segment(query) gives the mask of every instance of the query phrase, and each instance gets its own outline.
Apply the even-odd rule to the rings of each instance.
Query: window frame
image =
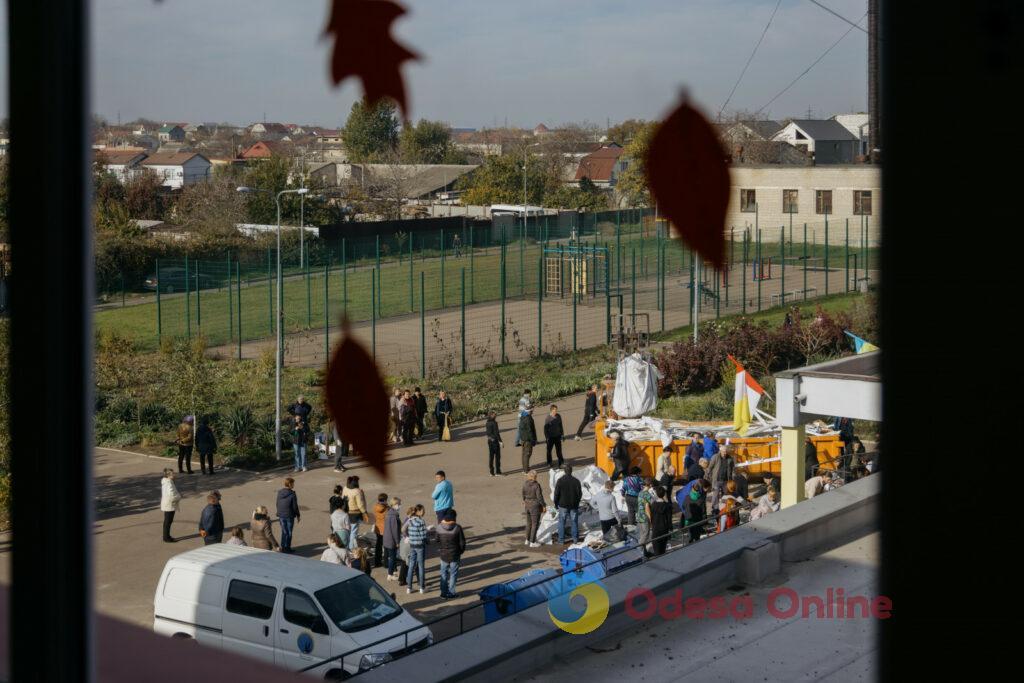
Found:
[[[799,189],[782,189],[782,213],[789,214],[799,213]],[[793,196],[792,202],[787,203],[787,194],[792,192]]]
[[[740,211],[744,213],[755,213],[757,208],[756,189],[740,188]]]
[[[872,190],[853,190],[853,215],[865,215],[869,216],[873,215],[873,194]],[[867,202],[867,211],[864,211],[864,206],[865,194]]]
[[[227,595],[225,603],[225,609],[228,613],[255,619],[262,621],[269,621],[273,616],[278,594],[278,586],[257,583],[241,579],[232,579],[229,583]],[[236,583],[242,585],[253,587],[260,589],[268,589],[273,591],[273,597],[269,607],[269,613],[265,617],[236,609],[232,609],[232,593]],[[259,604],[250,602],[246,604]]]
[[[282,592],[282,617],[286,622],[305,629],[320,635],[330,635],[329,627],[321,609],[317,603],[311,596],[304,592],[295,588],[285,587]],[[307,601],[310,606],[315,610],[316,617],[311,624],[294,620],[289,617],[288,600],[290,596]]]
[[[815,189],[815,213],[818,215],[833,215],[833,190],[829,189]],[[827,193],[827,210],[822,210],[825,202],[823,201]]]

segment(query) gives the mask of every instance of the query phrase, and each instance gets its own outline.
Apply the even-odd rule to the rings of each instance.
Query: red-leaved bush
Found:
[[[819,307],[812,313],[793,307],[789,313],[789,321],[776,326],[743,318],[725,325],[712,324],[702,325],[697,344],[690,339],[678,342],[655,355],[654,362],[662,374],[659,384],[660,397],[710,391],[732,378],[722,376],[722,369],[728,355],[732,355],[757,377],[765,377],[775,372],[853,353],[852,346],[844,330],[855,328],[855,322],[848,313],[830,314]],[[863,326],[871,324],[864,320]]]

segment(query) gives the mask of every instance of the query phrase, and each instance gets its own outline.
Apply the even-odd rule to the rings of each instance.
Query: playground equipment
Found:
[[[752,270],[752,280],[757,281],[772,280],[772,273],[773,257],[762,257],[762,258],[752,260],[751,264]]]
[[[572,244],[544,248],[544,290],[547,295],[563,297],[568,294],[581,297],[589,295],[594,296],[604,291],[605,262],[607,258],[607,248]]]

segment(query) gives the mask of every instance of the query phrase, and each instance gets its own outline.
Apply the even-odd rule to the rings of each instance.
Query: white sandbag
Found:
[[[536,542],[543,544],[553,543],[553,535],[557,532],[558,520],[557,510],[549,509],[542,517],[537,533]],[[582,536],[596,528],[600,534],[600,520],[597,512],[586,506],[581,505],[578,521],[578,533]],[[567,532],[571,534],[571,520],[566,516],[565,523]]]
[[[621,417],[639,417],[654,410],[657,404],[657,383],[661,376],[656,367],[642,358],[637,352],[621,359],[617,366],[615,390],[613,396],[612,407],[615,413]]]

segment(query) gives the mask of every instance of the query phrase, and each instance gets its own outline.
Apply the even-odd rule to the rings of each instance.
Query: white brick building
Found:
[[[731,194],[725,228],[739,230],[758,226],[773,239],[781,225],[788,230],[791,223],[794,227],[794,238],[801,236],[804,222],[819,240],[823,239],[826,213],[830,227],[830,242],[845,239],[845,221],[849,220],[851,240],[859,238],[862,222],[867,225],[872,243],[878,239],[881,229],[881,167],[871,165],[781,166],[777,165],[751,166],[730,166]]]

